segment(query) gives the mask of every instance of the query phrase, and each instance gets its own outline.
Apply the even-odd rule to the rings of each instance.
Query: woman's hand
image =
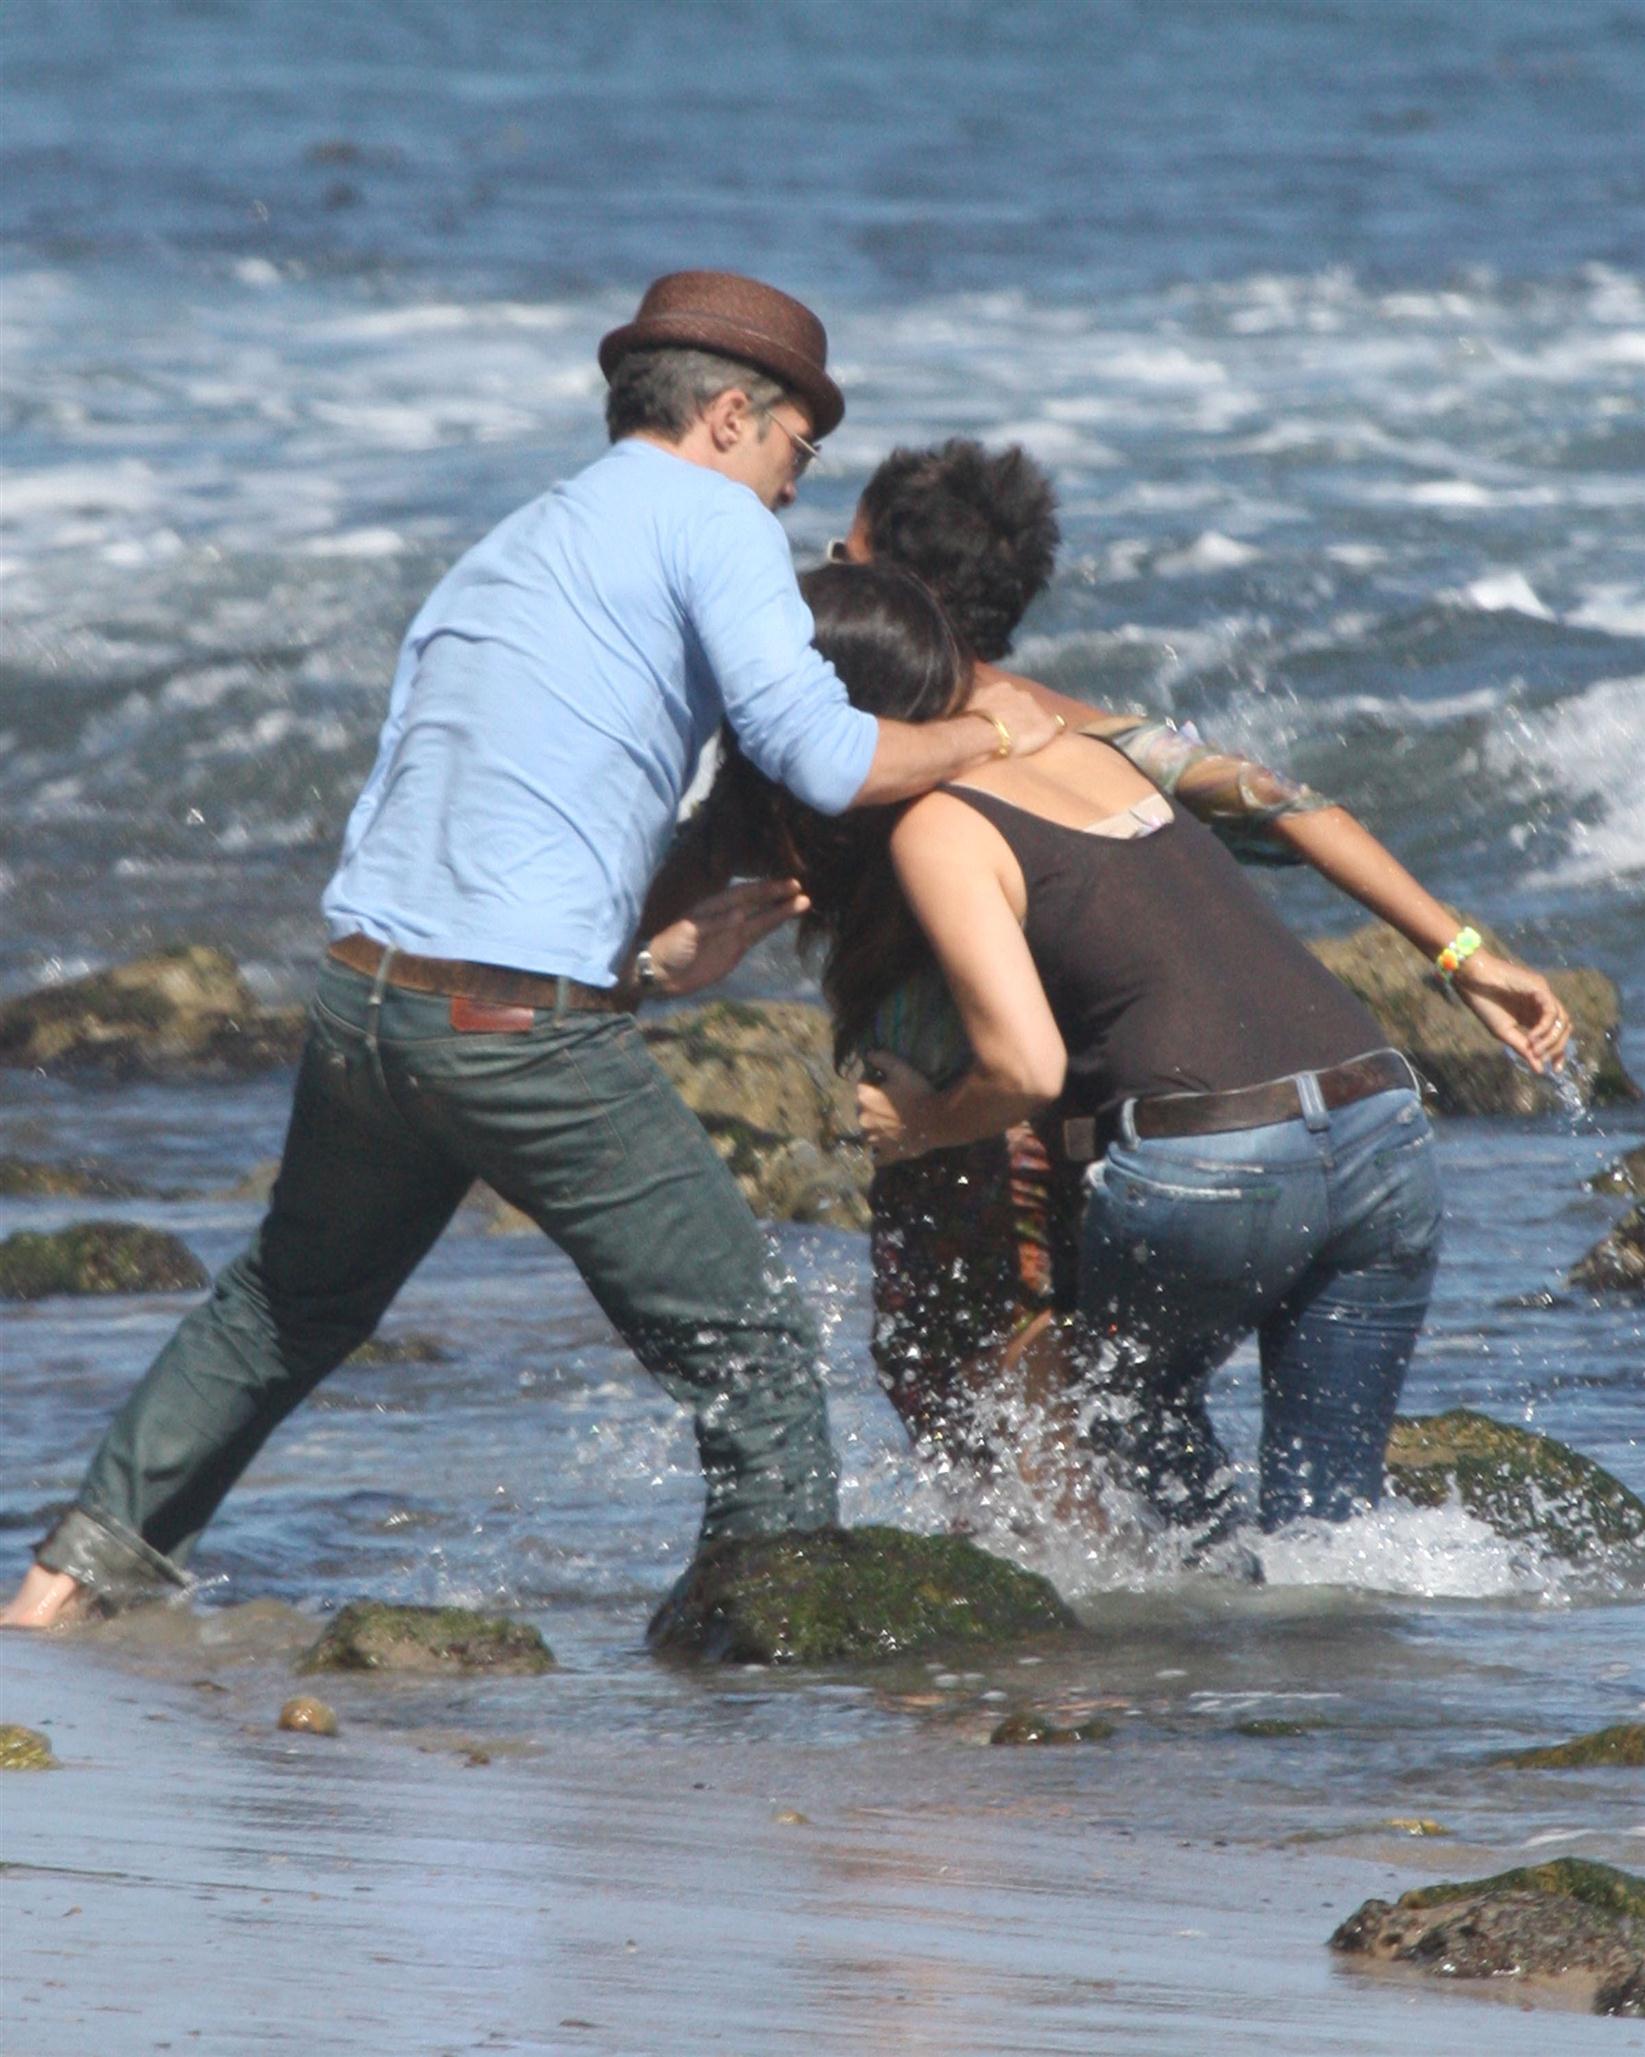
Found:
[[[691,994],[727,976],[754,944],[809,909],[810,902],[796,879],[750,881],[731,886],[698,903],[688,914],[652,936],[649,946],[659,977],[658,990],[669,998]]]
[[[1500,1041],[1525,1060],[1534,1072],[1542,1074],[1549,1065],[1562,1070],[1572,1027],[1547,981],[1541,974],[1481,949],[1465,960],[1451,981],[1456,994]]]
[[[922,1131],[922,1117],[938,1097],[927,1078],[890,1051],[872,1051],[865,1058],[865,1075],[855,1091],[863,1139],[878,1166],[922,1155],[935,1145]]]

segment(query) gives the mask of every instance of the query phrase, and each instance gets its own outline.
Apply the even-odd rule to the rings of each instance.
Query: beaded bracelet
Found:
[[[1435,960],[1440,976],[1447,986],[1451,985],[1457,971],[1483,944],[1483,938],[1473,926],[1464,926],[1453,940],[1440,950]]]

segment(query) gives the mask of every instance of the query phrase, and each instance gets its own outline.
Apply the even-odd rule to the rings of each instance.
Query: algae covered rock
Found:
[[[1431,962],[1387,925],[1373,922],[1344,937],[1315,942],[1310,946],[1318,957],[1361,998],[1380,1023],[1392,1045],[1406,1052],[1432,1089],[1432,1103],[1442,1115],[1545,1112],[1559,1103],[1553,1086],[1510,1063],[1501,1046],[1466,1006],[1450,999]],[[1621,1017],[1618,990],[1604,974],[1590,968],[1548,972],[1550,982],[1573,1025],[1575,1053],[1569,1064],[1591,1105],[1639,1100],[1642,1091],[1623,1067],[1617,1041]],[[1500,948],[1495,938],[1482,931],[1492,949]]]
[[[350,1603],[339,1612],[316,1643],[301,1658],[297,1668],[301,1673],[346,1672],[537,1674],[553,1669],[555,1660],[536,1627],[504,1617],[488,1616],[466,1608],[398,1605],[367,1600]]]
[[[648,1641],[656,1651],[725,1662],[822,1664],[882,1659],[965,1645],[1005,1642],[1075,1627],[1074,1620],[1047,1580],[988,1555],[961,1537],[913,1534],[881,1525],[719,1540],[703,1548],[649,1624]]]
[[[1006,1717],[995,1726],[989,1737],[989,1745],[997,1747],[1042,1746],[1067,1746],[1104,1740],[1114,1734],[1113,1725],[1096,1718],[1074,1725],[1060,1725],[1043,1716],[1032,1713],[1019,1713]]]
[[[21,1725],[0,1723],[0,1771],[27,1771],[60,1768],[45,1734]]]
[[[37,1161],[11,1156],[0,1156],[0,1197],[19,1198],[94,1197],[99,1198],[133,1198],[149,1196],[152,1189],[92,1160]]]
[[[198,945],[182,945],[0,1003],[0,1064],[34,1067],[91,1066],[127,1073],[151,1069],[200,1068],[240,1070],[290,1060],[302,1040],[302,1011],[263,1011],[227,953]]]
[[[1568,1284],[1593,1291],[1619,1291],[1645,1295],[1645,1204],[1636,1204],[1568,1273]]]
[[[1645,2012],[1645,1880],[1600,1863],[1570,1858],[1511,1870],[1485,1879],[1444,1883],[1407,1892],[1393,1905],[1378,1899],[1367,1900],[1329,1939],[1333,1949],[1461,1980],[1514,1977],[1531,1982],[1557,1980],[1567,1993],[1579,1988],[1596,2014],[1637,2016]]]
[[[1536,1747],[1504,1754],[1491,1761],[1504,1767],[1560,1769],[1599,1767],[1645,1767],[1645,1723],[1616,1724],[1557,1745]]]
[[[1601,1547],[1645,1547],[1645,1503],[1603,1468],[1551,1438],[1462,1408],[1440,1415],[1397,1418],[1387,1448],[1387,1481],[1390,1491],[1418,1506],[1439,1506],[1455,1493],[1467,1510],[1512,1541],[1537,1541],[1561,1557],[1580,1558]]]
[[[672,1012],[645,1024],[644,1034],[652,1055],[708,1132],[756,1212],[770,1217],[865,1228],[870,1161],[851,1140],[858,1130],[853,1090],[833,1068],[831,1027],[823,1010],[803,1003],[722,1001]]]
[[[186,1245],[169,1233],[135,1224],[95,1220],[52,1232],[19,1232],[0,1242],[0,1299],[29,1300],[55,1295],[170,1292],[196,1289],[208,1283],[208,1274]]]

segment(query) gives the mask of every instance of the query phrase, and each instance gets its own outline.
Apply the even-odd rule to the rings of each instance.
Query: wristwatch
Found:
[[[662,974],[648,945],[642,945],[637,951],[634,962],[634,977],[639,997],[643,999],[651,996],[660,990],[662,983]]]

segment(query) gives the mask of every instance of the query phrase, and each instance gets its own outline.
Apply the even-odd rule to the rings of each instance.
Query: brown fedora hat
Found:
[[[844,397],[826,371],[827,337],[823,323],[797,299],[758,281],[732,273],[695,270],[674,273],[655,280],[647,289],[634,320],[608,333],[599,344],[599,363],[608,380],[621,357],[638,348],[671,346],[705,349],[739,359],[771,374],[803,400],[811,412],[813,434],[820,439],[837,427],[845,411]]]

